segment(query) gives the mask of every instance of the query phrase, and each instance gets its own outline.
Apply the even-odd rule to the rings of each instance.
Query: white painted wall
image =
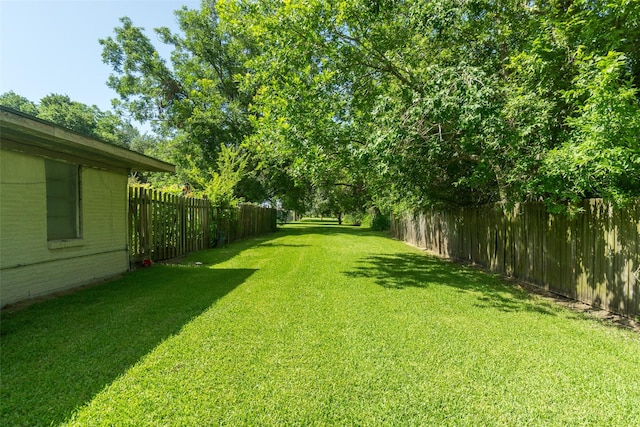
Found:
[[[82,166],[81,186],[82,238],[76,241],[47,242],[46,205],[46,188],[44,158],[2,149],[0,153],[0,306],[49,293],[82,285],[117,275],[128,270],[127,240],[127,176],[125,171],[107,171]]]

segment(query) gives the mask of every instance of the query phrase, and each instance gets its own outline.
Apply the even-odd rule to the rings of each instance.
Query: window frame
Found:
[[[47,238],[48,243],[78,241],[82,239],[82,169],[81,165],[56,159],[45,159],[46,206]],[[53,188],[57,177],[53,176],[52,170],[56,167],[60,168],[60,164],[69,167],[67,177],[75,177],[73,181],[75,187],[72,191],[76,194],[71,195],[71,191],[68,187],[61,191],[69,193],[68,200],[73,199],[75,205],[67,211],[70,215],[66,217],[74,216],[75,224],[73,233],[62,232],[53,228],[56,221],[52,219],[52,212],[54,209],[53,202],[54,196],[51,194],[57,191]],[[75,169],[75,173],[71,173],[71,168]],[[65,181],[66,185],[71,181]],[[68,245],[64,245],[60,247],[65,247]]]

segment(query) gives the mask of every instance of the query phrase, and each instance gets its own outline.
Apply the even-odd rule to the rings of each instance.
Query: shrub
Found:
[[[343,219],[343,223],[348,225],[359,226],[362,224],[364,216],[366,216],[364,214],[360,212],[355,212],[357,213],[351,213],[345,214],[344,218]]]
[[[374,231],[386,231],[390,229],[390,219],[389,214],[382,213],[378,212],[370,212],[365,215],[362,221],[362,226],[369,228]]]

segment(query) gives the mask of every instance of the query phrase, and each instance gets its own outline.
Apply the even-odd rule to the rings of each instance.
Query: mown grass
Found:
[[[18,313],[5,313],[2,318],[1,425],[16,425],[286,425],[640,425],[640,337],[635,333],[610,327],[535,298],[490,275],[432,258],[382,235],[355,228],[311,223],[292,225],[269,237],[194,254],[181,265],[160,265],[130,274],[118,281],[32,306]]]

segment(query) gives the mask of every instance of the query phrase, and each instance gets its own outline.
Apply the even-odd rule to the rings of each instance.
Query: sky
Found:
[[[160,55],[168,60],[171,49],[160,42],[152,28],[167,26],[177,32],[178,25],[173,11],[180,9],[184,5],[191,9],[199,8],[201,0],[0,0],[0,93],[12,91],[36,103],[43,97],[52,93],[68,95],[71,99],[88,105],[95,105],[103,111],[111,110],[111,99],[118,97],[115,91],[105,86],[112,69],[101,61],[102,46],[97,41],[115,34],[113,29],[120,25],[119,17],[128,16],[135,26],[143,27],[148,37],[157,48]]]

